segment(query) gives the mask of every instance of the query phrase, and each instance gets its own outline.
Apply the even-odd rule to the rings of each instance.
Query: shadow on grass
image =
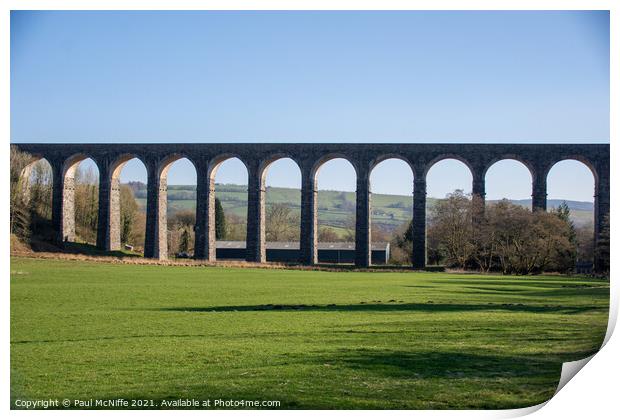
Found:
[[[594,279],[577,279],[581,283],[574,284],[568,283],[576,281],[573,279],[561,278],[551,280],[547,278],[543,279],[532,278],[531,280],[517,280],[510,278],[499,280],[487,280],[482,277],[478,277],[475,279],[469,279],[464,277],[457,279],[431,279],[426,281],[431,283],[445,285],[471,287],[479,287],[484,288],[490,286],[497,286],[501,288],[511,287],[512,288],[536,288],[540,289],[553,288],[585,288],[605,286],[610,283]],[[594,285],[588,283],[595,283]]]
[[[322,305],[288,304],[275,304],[235,306],[189,307],[179,307],[159,308],[155,310],[179,312],[248,312],[271,311],[302,311],[337,312],[341,311],[354,312],[373,312],[377,311],[386,312],[406,311],[421,312],[460,312],[483,311],[506,311],[517,312],[576,314],[590,311],[608,309],[604,306],[563,306],[511,304],[507,303],[501,304],[494,303],[482,304],[399,303],[361,303],[357,304],[338,305],[334,304]]]
[[[65,242],[61,252],[69,254],[76,254],[92,256],[107,256],[119,258],[140,258],[143,256],[140,254],[127,251],[118,250],[114,251],[108,251],[102,250],[93,245],[84,243],[70,242]]]
[[[280,374],[281,382],[293,382],[287,387],[267,382],[254,384],[252,376],[230,379],[240,384],[233,388],[225,383],[184,384],[181,393],[172,387],[167,393],[161,392],[155,396],[136,393],[122,396],[127,399],[164,399],[191,398],[206,399],[216,395],[222,399],[249,400],[278,400],[282,402],[281,408],[310,408],[319,409],[356,408],[451,408],[455,409],[476,408],[516,408],[539,403],[552,397],[560,377],[561,363],[585,357],[587,353],[541,354],[488,354],[472,352],[422,351],[397,351],[361,348],[344,348],[334,352],[289,356],[288,363],[311,367],[333,373],[324,374],[326,379],[340,378],[334,383],[321,384],[309,379],[303,381],[285,371]],[[390,390],[390,385],[410,390],[405,394]],[[98,398],[115,399],[116,395],[98,396]],[[372,390],[375,386],[385,392],[379,393]]]
[[[320,356],[320,362],[348,368],[363,370],[373,375],[396,378],[419,379],[462,379],[526,377],[543,376],[550,375],[550,379],[555,381],[559,380],[562,363],[583,358],[589,356],[592,352],[587,352],[556,354],[508,355],[486,354],[478,354],[466,352],[410,352],[368,349],[347,350],[327,356]]]
[[[461,290],[454,290],[455,293],[479,295],[510,295],[517,293],[521,295],[547,297],[579,297],[583,296],[592,297],[609,297],[610,290],[608,286],[576,285],[564,285],[560,287],[546,288],[542,290],[521,289],[508,287],[480,287],[466,286]]]

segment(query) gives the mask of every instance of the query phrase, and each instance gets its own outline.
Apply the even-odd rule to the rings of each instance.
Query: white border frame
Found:
[[[84,411],[9,411],[10,363],[9,348],[10,338],[9,227],[7,221],[9,217],[9,181],[8,177],[10,132],[10,10],[308,10],[574,10],[610,10],[610,67],[610,108],[611,178],[617,180],[618,153],[614,144],[618,136],[620,57],[620,2],[604,0],[581,1],[577,0],[545,0],[465,1],[461,0],[413,1],[394,0],[374,1],[317,0],[313,1],[301,0],[294,3],[282,0],[246,1],[237,0],[213,1],[180,0],[176,1],[154,0],[147,2],[143,0],[94,0],[90,1],[64,0],[48,1],[36,0],[5,0],[0,5],[0,128],[3,140],[5,169],[0,194],[2,201],[0,231],[1,256],[3,264],[2,288],[3,304],[1,330],[3,342],[0,352],[2,360],[0,371],[1,387],[0,410],[16,418],[27,418],[45,416],[59,419],[83,417]],[[618,315],[618,280],[611,282],[610,318],[604,348],[590,360],[574,380],[569,381],[551,400],[538,406],[515,410],[467,411],[390,411],[389,417],[408,419],[412,416],[426,418],[511,418],[535,412],[534,418],[556,418],[581,419],[585,417],[607,418],[618,409],[617,387],[620,363],[614,354],[620,354],[620,340],[612,335]],[[351,417],[358,419],[368,419],[387,414],[383,412],[363,411],[344,412],[340,411],[316,412],[309,410],[295,413],[301,418],[310,419],[318,415],[330,418]],[[250,413],[243,411],[209,411],[208,416],[228,418],[249,414],[258,419],[287,419],[292,413],[285,411],[256,411]],[[162,418],[181,414],[177,412],[139,412],[115,411],[113,416],[148,416],[152,418]],[[614,206],[618,184],[611,183],[611,218],[615,221]],[[106,419],[111,413],[107,411],[90,411],[87,416]],[[187,411],[180,415],[195,418],[204,418],[204,411]],[[618,261],[618,248],[612,247],[611,261]],[[616,279],[618,268],[613,263],[611,277]],[[617,225],[612,223],[612,236],[616,237]]]

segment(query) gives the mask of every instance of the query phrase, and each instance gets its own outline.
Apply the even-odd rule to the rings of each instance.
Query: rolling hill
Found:
[[[349,192],[322,190],[318,194],[318,211],[319,223],[323,226],[331,226],[337,229],[343,229],[350,222],[355,211],[355,192]],[[372,194],[373,222],[386,230],[392,230],[409,221],[412,216],[412,196],[377,194]],[[245,218],[247,209],[247,186],[230,184],[217,184],[216,189],[216,195],[221,201],[226,213]],[[195,209],[196,185],[169,185],[168,190],[168,209],[171,214],[183,210]],[[567,200],[551,199],[548,203],[548,208],[558,207],[565,200],[571,211],[571,216],[576,226],[586,225],[593,222],[593,203]],[[291,188],[267,187],[266,192],[266,204],[283,203],[292,208],[295,213],[300,213],[300,190]],[[139,183],[131,183],[136,199],[144,209],[146,202],[146,185]],[[510,200],[514,203],[526,207],[531,207],[531,200]],[[429,210],[433,207],[437,199],[429,197],[427,201]]]

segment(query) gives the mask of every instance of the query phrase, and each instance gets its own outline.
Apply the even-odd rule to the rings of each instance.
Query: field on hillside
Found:
[[[387,231],[391,231],[410,221],[412,217],[412,196],[377,194],[372,194],[372,222]],[[331,191],[324,191],[319,191],[318,214],[320,226],[329,226],[340,229],[348,226],[355,211],[355,193],[351,192]],[[216,195],[221,201],[225,211],[245,219],[247,215],[247,186],[229,184],[223,185],[217,184],[216,189]],[[168,189],[168,209],[171,214],[183,210],[195,210],[195,186],[189,185],[170,185]],[[300,211],[300,190],[289,188],[267,187],[266,192],[266,204],[283,203],[292,208],[297,215]],[[571,217],[576,226],[580,226],[593,223],[593,203],[570,201],[566,200],[571,212]],[[136,197],[141,207],[146,208],[146,189],[136,191]],[[426,216],[431,217],[431,210],[436,202],[436,198],[429,197],[427,201],[429,210]],[[531,200],[511,200],[515,203],[530,208]],[[564,200],[549,200],[548,204],[549,208],[557,207]]]
[[[400,272],[334,272],[230,268],[133,265],[11,258],[11,405],[18,398],[36,399],[145,398],[160,404],[161,400],[178,398],[278,400],[284,408],[513,408],[534,405],[551,398],[557,385],[562,362],[580,359],[597,351],[606,332],[610,283],[586,278],[506,276]]]

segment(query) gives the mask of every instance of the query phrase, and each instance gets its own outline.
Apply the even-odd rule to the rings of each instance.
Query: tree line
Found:
[[[10,184],[11,193],[10,202],[10,215],[11,233],[24,240],[36,243],[40,241],[52,242],[54,233],[51,223],[52,211],[52,169],[46,161],[40,160],[30,165],[33,159],[30,155],[22,152],[13,146],[11,147]],[[76,241],[91,244],[96,242],[98,219],[98,207],[99,189],[97,176],[92,169],[84,170],[78,166],[74,175],[74,205]],[[136,201],[131,186],[122,184],[120,188],[121,243],[143,243],[144,235],[145,218]]]
[[[32,165],[29,172],[23,172],[32,163],[32,157],[28,154],[20,151],[15,146],[11,146],[10,153],[10,232],[23,239],[28,239],[33,231],[45,232],[45,220],[51,219],[51,173],[41,161]]]
[[[600,255],[595,255],[592,229],[584,228],[576,229],[570,219],[570,210],[565,203],[551,211],[533,211],[505,200],[489,204],[482,209],[480,203],[458,190],[436,203],[432,210],[427,225],[427,262],[431,265],[443,265],[453,268],[479,270],[485,272],[501,272],[505,274],[533,274],[545,271],[568,272],[573,270],[577,261],[591,261],[608,253],[609,233],[608,228],[602,232],[597,248]],[[409,258],[412,250],[412,220],[405,230],[394,238],[395,258]]]
[[[33,242],[52,242],[54,233],[51,225],[52,181],[51,168],[47,162],[41,160],[29,166],[33,157],[12,146],[11,150],[10,177],[10,232],[23,240]],[[75,184],[74,198],[76,241],[95,245],[98,225],[99,188],[97,176],[92,169],[84,170],[79,166],[74,173]],[[120,185],[120,225],[121,243],[129,245],[137,252],[143,251],[146,223],[146,215],[140,208],[135,196],[136,189],[141,187],[141,183],[134,182]],[[299,241],[299,218],[290,208],[283,204],[276,204],[267,208],[266,236],[268,241]],[[190,209],[171,213],[168,219],[168,249],[173,253],[192,253],[195,235],[195,212]],[[227,215],[219,199],[215,197],[216,240],[245,240],[246,224],[244,220],[232,214]],[[30,171],[24,171],[28,166]]]

